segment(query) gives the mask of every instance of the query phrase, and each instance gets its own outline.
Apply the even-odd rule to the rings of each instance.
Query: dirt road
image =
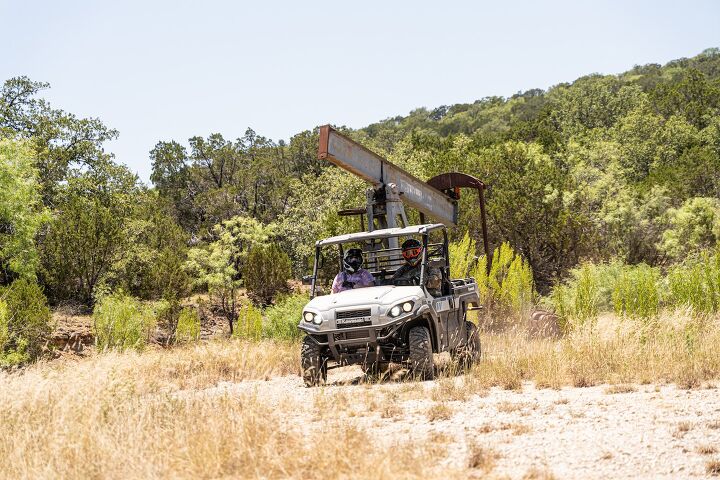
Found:
[[[288,428],[323,428],[325,422],[341,421],[367,431],[369,441],[386,442],[389,454],[394,443],[411,441],[433,442],[447,451],[447,465],[467,470],[471,475],[516,478],[700,478],[710,476],[720,463],[720,392],[713,384],[701,389],[682,390],[672,386],[639,385],[599,386],[586,388],[538,389],[528,382],[518,391],[479,388],[463,375],[430,382],[391,381],[367,385],[362,383],[359,369],[331,370],[328,386],[311,389],[304,388],[299,377],[291,376],[238,383],[222,383],[202,394],[230,394],[254,393],[260,399],[287,413]]]

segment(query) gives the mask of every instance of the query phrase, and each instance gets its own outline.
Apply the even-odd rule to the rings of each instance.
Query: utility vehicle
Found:
[[[450,279],[447,229],[441,224],[425,224],[401,228],[392,228],[336,236],[317,242],[313,274],[303,279],[311,284],[311,300],[304,308],[299,327],[306,334],[302,340],[301,359],[302,376],[306,386],[313,386],[326,382],[328,368],[358,364],[366,372],[379,372],[390,363],[405,364],[417,378],[432,379],[434,375],[433,353],[447,352],[464,367],[468,367],[479,358],[481,349],[477,326],[466,318],[468,310],[477,307],[479,300],[478,289],[474,279]],[[350,289],[329,295],[329,284],[342,265],[343,251],[348,248],[363,248],[365,266],[375,277],[375,286]],[[413,237],[423,244],[419,284],[414,285],[406,280],[392,280],[393,274],[404,262],[399,248],[391,246]],[[440,289],[430,290],[425,285],[430,270],[442,277]],[[325,260],[333,257],[340,260],[336,263]]]

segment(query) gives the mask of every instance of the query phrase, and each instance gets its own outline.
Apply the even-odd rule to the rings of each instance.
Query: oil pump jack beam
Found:
[[[374,186],[376,190],[386,188],[394,184],[402,202],[424,214],[432,217],[436,220],[450,226],[456,226],[458,217],[458,206],[455,200],[433,187],[367,149],[361,145],[336,131],[328,125],[320,127],[318,159],[325,159],[342,168],[358,176]],[[395,222],[393,217],[390,222]],[[370,229],[374,228],[369,224]]]

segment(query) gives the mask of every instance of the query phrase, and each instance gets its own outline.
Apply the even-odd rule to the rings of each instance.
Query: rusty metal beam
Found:
[[[393,183],[397,185],[402,202],[424,214],[450,226],[456,225],[458,216],[458,202],[397,166],[389,162],[356,142],[332,129],[328,124],[320,128],[320,137],[318,158],[327,160],[340,167],[360,177],[377,188]]]
[[[491,249],[489,243],[486,216],[486,211],[484,195],[484,191],[487,187],[482,181],[470,175],[457,172],[438,175],[428,180],[427,184],[456,198],[459,198],[459,188],[472,188],[478,190],[483,242],[484,248],[487,260],[487,272],[490,272],[492,261]]]

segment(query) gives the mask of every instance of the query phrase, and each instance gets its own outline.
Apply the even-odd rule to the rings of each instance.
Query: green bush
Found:
[[[287,289],[287,281],[291,275],[291,261],[287,254],[276,245],[258,245],[252,247],[249,252],[243,270],[244,283],[249,295],[256,300],[265,305],[270,304],[277,294]]]
[[[267,338],[282,339],[296,339],[301,336],[301,332],[297,327],[301,319],[303,309],[309,300],[309,296],[305,294],[294,294],[280,297],[275,305],[270,307],[265,310],[266,321],[263,331],[263,336]]]
[[[660,276],[659,269],[643,264],[635,266],[627,266],[616,280],[612,295],[615,313],[620,316],[625,316],[636,319],[648,320],[657,316],[660,306],[660,296],[658,287]]]
[[[706,252],[695,258],[687,260],[683,263],[672,268],[668,275],[669,302],[674,306],[690,308],[696,316],[717,313],[720,309],[720,252],[717,251],[713,254]]]
[[[462,240],[458,242],[454,242],[449,244],[450,272],[451,278],[464,278],[470,274],[477,263],[476,250],[476,242],[470,237],[467,231]]]
[[[196,341],[200,338],[201,328],[200,318],[196,309],[186,307],[181,310],[179,314],[175,331],[175,339],[176,343],[188,343]]]
[[[122,350],[129,348],[140,349],[144,348],[152,336],[157,320],[152,308],[142,304],[139,300],[120,292],[108,295],[100,298],[94,309],[93,315],[96,344],[100,349],[116,348]]]
[[[477,280],[482,303],[486,305],[496,314],[520,318],[531,308],[535,300],[535,294],[531,266],[507,243],[503,243],[500,247],[495,249],[490,274],[487,273],[487,261],[485,256],[481,256],[469,273]],[[473,251],[468,249],[468,255]]]
[[[13,365],[25,363],[37,359],[42,353],[52,330],[51,323],[51,313],[45,296],[41,288],[36,283],[26,279],[19,279],[8,286],[0,288],[0,365]]]
[[[238,316],[235,327],[233,331],[233,336],[251,340],[258,340],[261,338],[263,329],[262,320],[262,312],[252,304],[245,304],[239,309]]]

